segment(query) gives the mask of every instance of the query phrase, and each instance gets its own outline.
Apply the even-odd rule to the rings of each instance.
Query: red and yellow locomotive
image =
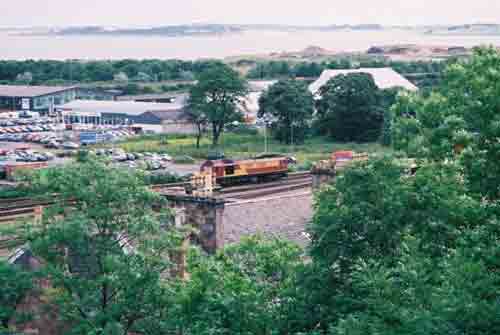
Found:
[[[247,182],[252,183],[277,179],[285,177],[288,173],[288,166],[296,161],[293,158],[280,156],[278,157],[268,157],[243,160],[220,159],[218,160],[209,160],[202,164],[200,170],[202,172],[210,172],[215,176],[216,182],[220,185],[230,185]]]

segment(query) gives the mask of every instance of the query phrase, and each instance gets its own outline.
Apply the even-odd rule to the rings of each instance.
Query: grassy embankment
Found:
[[[176,158],[184,156],[189,156],[199,160],[206,159],[208,153],[214,151],[211,145],[211,138],[204,137],[198,150],[195,146],[196,140],[194,136],[178,135],[172,135],[164,136],[155,135],[153,136],[144,136],[131,139],[117,144],[121,148],[128,152],[145,152],[166,153]],[[307,140],[302,144],[293,146],[282,144],[272,139],[268,138],[268,152],[287,154],[292,155],[298,159],[299,164],[303,165],[312,162],[328,158],[333,151],[342,150],[353,150],[357,152],[380,153],[387,153],[392,150],[377,143],[366,143],[362,144],[354,143],[337,143],[322,137],[316,137]],[[245,135],[230,133],[224,134],[220,144],[220,148],[228,158],[249,158],[264,152],[264,135]]]

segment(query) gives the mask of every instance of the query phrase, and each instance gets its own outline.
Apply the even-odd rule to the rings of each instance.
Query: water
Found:
[[[335,51],[365,51],[373,45],[402,44],[414,44],[442,46],[462,46],[469,47],[485,44],[500,46],[500,36],[443,36],[422,34],[415,31],[392,30],[390,31],[354,31],[327,32],[309,31],[291,32],[249,31],[239,34],[216,36],[162,37],[116,36],[19,36],[9,35],[5,32],[0,32],[0,59],[121,59],[126,58],[147,59],[151,58],[168,59],[174,58],[187,60],[202,58],[223,58],[231,56],[262,54],[286,51],[298,51],[312,45]]]

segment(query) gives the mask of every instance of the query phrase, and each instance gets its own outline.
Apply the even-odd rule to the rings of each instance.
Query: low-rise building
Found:
[[[0,111],[33,111],[44,115],[50,112],[54,109],[54,106],[68,103],[76,98],[76,87],[72,86],[68,87],[58,86],[32,86],[10,85],[0,85]]]
[[[128,101],[106,101],[84,100],[76,100],[71,102],[57,107],[56,109],[63,119],[66,124],[112,125],[129,125],[160,133],[193,133],[196,131],[195,126],[191,123],[185,110],[185,101],[177,101],[170,103],[152,103]]]
[[[339,75],[346,75],[356,73],[366,73],[371,75],[379,89],[402,88],[411,91],[417,91],[419,88],[412,83],[403,76],[395,71],[391,68],[360,68],[358,69],[330,70],[325,70],[318,79],[309,86],[309,88],[312,94],[317,95],[321,87],[327,83],[331,79]]]
[[[167,103],[171,103],[179,99],[184,99],[186,96],[186,94],[161,93],[160,93],[155,93],[151,94],[128,95],[117,96],[115,100],[120,101],[127,101],[146,102]]]
[[[117,97],[122,94],[122,91],[114,89],[102,89],[98,88],[78,87],[76,91],[76,99],[81,100],[104,100],[106,101],[117,100]]]

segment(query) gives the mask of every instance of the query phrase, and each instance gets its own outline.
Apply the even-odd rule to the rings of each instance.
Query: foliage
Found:
[[[259,109],[258,116],[262,118],[269,118],[274,136],[280,141],[288,144],[299,143],[303,143],[305,136],[310,125],[314,110],[313,96],[309,91],[307,86],[304,82],[293,80],[284,80],[276,83],[263,93],[259,99]]]
[[[33,283],[34,275],[26,271],[19,267],[0,260],[0,276],[1,280],[0,291],[0,331],[5,331],[8,327],[9,321],[13,318],[21,320],[23,316],[16,312],[16,303],[20,301],[28,291],[33,288]]]
[[[152,211],[153,207],[161,204],[162,200],[145,186],[142,176],[108,166],[99,161],[89,160],[81,163],[47,170],[46,178],[35,180],[33,186],[42,199],[56,193],[59,201],[45,210],[42,222],[29,225],[26,234],[33,255],[44,261],[43,272],[57,294],[51,295],[49,302],[57,306],[61,319],[71,324],[71,334],[104,334],[113,329],[119,334],[126,334],[131,331],[149,333],[149,329],[160,327],[159,323],[164,317],[169,302],[165,293],[167,287],[161,277],[169,268],[167,251],[177,244],[178,238],[172,230],[166,229],[170,221],[167,215],[159,216]]]
[[[339,141],[353,141],[362,142],[373,141],[379,138],[383,119],[383,114],[381,108],[381,95],[371,75],[362,73],[355,73],[346,75],[339,75],[329,80],[325,85],[321,87],[318,93],[319,98],[316,102],[320,130],[325,134],[330,136]]]
[[[406,76],[419,87],[424,88],[437,86],[441,80],[441,75],[447,65],[454,61],[394,61],[378,57],[369,56],[367,57],[360,56],[358,57],[338,57],[321,61],[305,61],[301,62],[293,61],[265,61],[257,62],[248,72],[247,77],[253,79],[288,78],[317,78],[324,70],[331,69],[374,68],[390,67],[399,73]]]
[[[354,262],[361,258],[372,258],[389,257],[394,254],[405,230],[409,215],[405,209],[409,207],[409,196],[410,188],[407,180],[402,178],[403,169],[389,157],[361,164],[348,170],[337,178],[336,183],[317,195],[314,220],[311,229],[311,254],[317,262],[322,262],[340,276],[351,271]]]
[[[48,60],[30,60],[20,61],[6,60],[0,61],[0,80],[13,83],[18,79],[26,82],[29,78],[30,84],[34,85],[44,83],[54,80],[58,80],[68,82],[91,82],[112,81],[125,82],[130,79],[144,81],[187,80],[192,80],[192,74],[199,74],[211,65],[212,61],[208,60],[191,61],[150,59],[146,60],[140,60],[125,59],[114,61],[107,60],[97,61],[90,61],[68,60],[64,61]]]
[[[214,258],[208,258],[198,255],[193,257],[190,262],[191,279],[181,289],[181,314],[179,318],[183,334],[270,334],[284,326],[288,304],[283,294],[294,280],[297,268],[302,264],[300,248],[288,242],[277,240],[267,240],[259,236],[244,239],[237,245],[231,246],[220,252]]]
[[[307,161],[316,161],[329,158],[334,150],[353,150],[358,152],[381,153],[392,153],[391,147],[384,147],[377,143],[345,143],[333,142],[327,138],[318,136],[316,137],[306,138],[303,144],[294,145],[293,147],[279,142],[272,138],[268,138],[268,151],[284,154],[292,154],[301,163]],[[198,160],[207,159],[207,155],[214,150],[213,149],[210,139],[204,137],[200,143],[200,148],[196,148],[196,137],[193,135],[171,135],[168,139],[168,144],[162,144],[159,136],[146,135],[144,136],[131,138],[118,144],[123,149],[128,152],[149,152],[166,153],[174,157],[184,155],[188,155]],[[261,154],[264,150],[264,144],[265,140],[263,134],[253,135],[254,134],[246,135],[225,132],[221,139],[221,148],[227,157],[236,158],[248,158]]]
[[[194,164],[196,163],[195,159],[187,155],[183,155],[181,156],[176,156],[173,158],[173,162],[177,164]]]
[[[483,242],[476,243],[474,247],[465,241],[468,237],[479,236],[485,232],[473,231],[462,240],[460,247],[447,258],[439,259],[438,264],[416,248],[420,241],[411,236],[405,239],[402,255],[397,259],[396,266],[388,267],[376,261],[368,263],[360,263],[358,269],[353,278],[353,285],[362,293],[368,308],[364,311],[342,318],[331,334],[363,334],[370,333],[393,334],[419,334],[424,333],[443,334],[494,334],[500,326],[498,315],[500,307],[496,298],[499,287],[500,275],[492,268],[498,268],[498,262],[491,263],[491,259],[498,258],[498,249]],[[476,251],[482,248],[481,255]]]
[[[239,108],[244,105],[244,98],[248,92],[247,84],[239,75],[238,73],[223,63],[214,63],[199,75],[197,84],[190,89],[189,107],[196,116],[196,119],[204,119],[211,125],[213,145],[218,146],[220,136],[224,131],[225,126],[232,122],[238,121],[242,121],[243,115]]]
[[[497,93],[500,83],[500,55],[495,48],[480,48],[475,50],[474,56],[468,62],[458,62],[450,66],[445,73],[444,81],[438,92],[433,93],[428,97],[414,95],[400,98],[394,108],[396,119],[393,132],[396,139],[395,145],[399,148],[404,149],[411,155],[428,157],[435,160],[454,159],[460,151],[466,179],[470,188],[479,195],[494,199],[500,198],[500,146],[497,141],[500,134],[500,114],[496,113],[500,106],[500,99]],[[462,151],[456,148],[467,148]]]
[[[398,94],[400,94],[400,90],[396,88],[387,89],[381,90],[381,107],[383,111],[383,123],[382,127],[380,140],[383,145],[389,146],[392,142],[392,133],[391,133],[393,121],[394,116],[393,115],[392,106],[395,104]]]
[[[319,305],[322,312],[313,317],[309,324],[321,323],[333,326],[332,334],[355,333],[417,333],[422,326],[427,331],[436,332],[454,329],[468,330],[480,334],[497,323],[494,316],[500,306],[493,299],[485,301],[481,297],[493,295],[498,288],[498,278],[489,274],[482,262],[487,260],[492,268],[498,267],[498,260],[494,260],[498,252],[493,247],[500,231],[497,216],[497,207],[482,202],[469,195],[458,166],[448,164],[419,162],[423,165],[414,176],[405,176],[406,166],[388,158],[360,164],[344,172],[333,185],[325,189],[317,195],[314,220],[310,230],[312,240],[310,252],[313,259],[310,277],[322,284],[318,287],[306,282],[309,293],[307,305]],[[468,285],[466,280],[456,281],[459,276],[489,284],[482,288]],[[477,322],[471,313],[483,308],[484,320]],[[466,304],[472,308],[471,312],[463,310]],[[320,292],[325,290],[329,292],[328,297]]]
[[[174,174],[168,173],[149,173],[144,176],[145,180],[145,184],[150,185],[161,184],[174,183],[181,182],[182,178]]]

